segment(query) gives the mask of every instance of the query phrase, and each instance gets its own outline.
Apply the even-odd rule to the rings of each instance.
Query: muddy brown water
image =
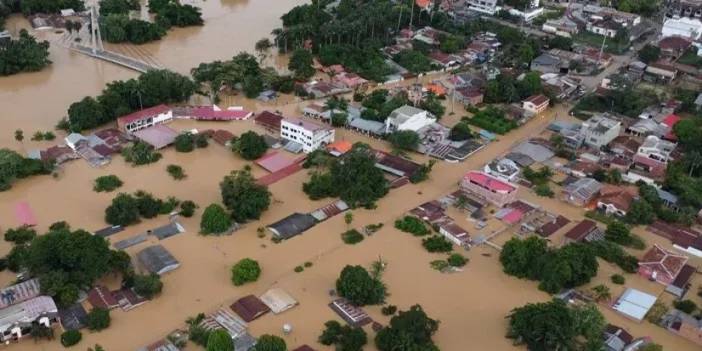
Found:
[[[225,174],[249,164],[214,142],[208,148],[184,154],[165,149],[163,159],[156,164],[134,168],[117,156],[109,166],[96,170],[80,160],[63,165],[57,178],[39,177],[17,182],[11,191],[0,193],[0,231],[16,225],[12,207],[19,201],[29,201],[40,224],[37,229],[44,231],[52,221],[66,220],[74,226],[91,230],[104,227],[104,210],[116,193],[93,193],[92,180],[101,175],[116,174],[126,183],[118,191],[131,192],[142,189],[161,197],[171,196],[193,200],[201,206],[193,218],[181,220],[188,232],[160,242],[183,264],[179,269],[164,276],[165,287],[162,296],[130,312],[113,311],[111,328],[98,333],[84,332],[84,340],[74,349],[84,349],[98,343],[108,350],[133,350],[162,338],[172,330],[183,327],[185,319],[200,312],[212,312],[249,293],[260,294],[272,286],[287,289],[301,305],[278,316],[267,315],[250,324],[252,334],[270,333],[281,335],[283,323],[292,324],[293,332],[285,337],[290,349],[306,343],[320,350],[330,349],[315,343],[325,321],[339,318],[327,307],[337,274],[345,264],[368,265],[379,256],[389,264],[383,278],[391,291],[387,301],[404,309],[419,302],[431,316],[442,321],[436,340],[442,350],[516,350],[505,337],[506,315],[513,307],[550,298],[531,283],[502,274],[497,254],[492,248],[477,248],[466,254],[471,260],[462,273],[441,274],[430,269],[429,262],[446,256],[425,253],[418,239],[392,229],[392,221],[408,209],[452,191],[463,173],[499,156],[519,140],[538,134],[556,115],[562,119],[566,111],[558,108],[500,139],[461,164],[437,163],[429,181],[393,190],[373,211],[356,210],[351,228],[373,223],[385,223],[384,229],[355,246],[344,245],[338,235],[349,228],[339,216],[321,224],[302,235],[280,244],[273,244],[269,237],[257,238],[256,229],[294,212],[306,212],[322,206],[332,200],[309,201],[300,188],[308,176],[305,170],[270,186],[275,201],[260,221],[249,223],[232,237],[202,237],[197,234],[201,209],[211,203],[221,201],[218,184]],[[97,95],[106,82],[137,76],[132,72],[51,46],[52,67],[42,72],[0,78],[0,103],[6,128],[0,134],[0,146],[23,151],[51,144],[27,141],[18,144],[13,138],[13,130],[22,128],[28,139],[35,130],[49,130],[64,113],[69,103],[87,95]],[[227,58],[243,50],[253,50],[253,43],[279,24],[278,16],[302,0],[209,0],[200,3],[206,22],[205,27],[173,30],[163,41],[138,47],[169,68],[185,73],[201,61]],[[606,310],[607,318],[638,336],[650,335],[668,350],[697,350],[695,345],[654,326],[630,322]],[[259,260],[264,271],[259,282],[235,288],[229,281],[229,267],[244,256]],[[270,109],[299,116],[301,107],[290,97],[268,105],[232,97],[224,99],[224,105],[244,105],[253,110]],[[238,134],[255,127],[250,121],[221,124],[177,121],[170,125],[177,129],[223,128]],[[58,342],[24,340],[7,348],[11,350],[64,350]],[[121,240],[167,222],[163,216],[141,223],[109,238],[113,241]],[[573,219],[582,217],[582,211],[553,200],[524,195],[551,210],[561,210]],[[164,170],[168,164],[182,165],[188,177],[182,181],[173,181]],[[341,129],[337,138],[371,143],[374,147],[385,148],[384,144]],[[626,277],[635,286],[657,294],[656,286],[634,276]],[[383,325],[388,321],[377,306],[366,310]],[[8,27],[13,31],[25,25],[23,19],[12,18]],[[293,272],[294,267],[308,261],[314,264],[300,273]],[[0,274],[0,282],[7,284],[15,278],[8,272]],[[119,283],[117,277],[105,277],[104,283],[114,287]],[[605,282],[613,268],[607,267],[597,279]],[[445,117],[447,124],[455,123],[461,114]],[[141,244],[127,250],[131,255],[149,244]],[[0,241],[0,253],[5,254],[11,247]],[[266,172],[252,164],[256,177]],[[53,33],[42,33],[49,40],[57,40]],[[412,155],[418,162],[427,160],[421,156]],[[199,349],[189,344],[188,350]]]

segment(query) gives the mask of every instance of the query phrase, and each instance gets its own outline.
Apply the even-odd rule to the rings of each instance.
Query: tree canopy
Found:
[[[342,271],[336,282],[337,293],[341,296],[347,299],[352,303],[360,306],[367,305],[379,304],[384,302],[386,294],[386,288],[383,282],[378,279],[372,277],[366,269],[361,266],[353,266],[347,265]]]
[[[153,274],[144,275],[136,274],[131,277],[131,283],[133,288],[136,293],[143,297],[147,299],[151,299],[155,296],[161,293],[163,288],[163,284],[161,280],[159,275],[152,273]]]
[[[232,143],[232,150],[237,153],[246,160],[254,160],[259,158],[265,154],[268,149],[268,146],[263,136],[253,131],[246,131]]]
[[[388,140],[394,147],[401,150],[405,150],[412,151],[417,149],[420,143],[420,137],[418,133],[414,131],[410,130],[404,130],[400,131],[396,131],[389,135]]]
[[[257,281],[261,273],[261,269],[257,261],[249,258],[244,258],[232,266],[231,273],[231,277],[232,283],[236,286],[240,286],[246,283]]]
[[[11,75],[23,72],[32,72],[41,70],[50,64],[49,55],[49,42],[45,41],[39,42],[24,29],[21,29],[19,37],[15,40],[10,40],[9,43],[3,45],[2,50],[0,50],[0,76],[4,76]]]
[[[200,232],[203,234],[216,234],[225,232],[231,227],[231,219],[223,207],[217,204],[211,204],[203,212],[200,224]]]
[[[294,73],[295,79],[303,81],[309,79],[314,75],[315,71],[313,67],[313,58],[312,54],[308,51],[304,49],[296,49],[291,55],[290,60],[288,65],[288,69]]]
[[[206,351],[234,351],[234,345],[231,337],[227,331],[223,329],[219,329],[212,331],[209,335],[206,348]]]
[[[85,8],[83,0],[23,0],[19,2],[22,13],[26,15],[38,13],[59,13],[63,9],[72,9],[78,12],[85,10]]]
[[[318,340],[321,344],[329,346],[335,345],[337,350],[342,351],[362,351],[364,346],[367,342],[367,336],[364,330],[358,327],[352,327],[348,325],[341,325],[338,321],[331,320],[325,323],[325,329],[319,337]]]
[[[389,325],[378,332],[375,338],[376,347],[381,351],[387,351],[438,350],[432,339],[433,334],[439,329],[439,322],[428,317],[420,305],[415,305],[406,311],[401,311],[391,319]]]
[[[265,334],[260,336],[256,344],[251,351],[287,351],[287,346],[285,340],[277,336],[268,334]]]
[[[245,169],[244,170],[234,171],[229,175],[224,178],[220,184],[220,188],[223,202],[226,207],[231,213],[232,218],[238,222],[244,222],[254,219],[259,219],[261,214],[269,208],[271,200],[270,201],[271,194],[266,186],[257,184],[249,170]]]

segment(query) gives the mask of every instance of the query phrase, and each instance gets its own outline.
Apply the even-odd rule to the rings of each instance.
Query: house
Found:
[[[352,90],[338,82],[312,81],[303,85],[303,90],[309,95],[317,99],[329,96],[350,92]]]
[[[467,106],[476,106],[483,103],[484,98],[484,94],[480,90],[467,87],[455,89],[455,93],[453,97],[460,103]]]
[[[200,324],[200,326],[207,330],[211,331],[219,329],[224,329],[229,334],[233,341],[240,336],[245,334],[248,324],[229,310],[225,308],[221,308],[215,312],[205,317]]]
[[[431,59],[432,63],[444,68],[450,68],[454,66],[457,66],[461,64],[461,58],[455,55],[451,55],[437,50],[431,52],[427,55],[429,59]]]
[[[439,229],[439,233],[445,237],[449,241],[456,245],[466,247],[470,245],[470,236],[466,230],[461,227],[451,220],[448,220],[438,224]]]
[[[163,125],[154,125],[150,127],[137,130],[133,132],[133,135],[140,140],[154,147],[155,151],[161,149],[174,143],[179,133],[170,127]]]
[[[668,58],[674,59],[678,58],[684,54],[686,50],[691,47],[692,43],[689,39],[683,37],[677,36],[670,36],[662,39],[657,43],[661,51],[661,55]]]
[[[461,189],[468,192],[497,206],[502,207],[507,204],[515,201],[518,189],[516,186],[485,173],[477,171],[469,171],[463,178],[460,185]]]
[[[531,63],[531,70],[540,72],[544,74],[551,73],[562,73],[564,64],[562,63],[561,59],[553,55],[546,53],[544,53],[534,59]],[[566,65],[566,71],[567,69],[567,63]]]
[[[664,317],[664,327],[676,334],[697,344],[702,346],[702,321],[681,311],[673,310],[674,311]]]
[[[310,213],[311,216],[314,217],[317,222],[322,222],[330,218],[340,214],[348,210],[349,208],[348,204],[342,200],[337,200],[333,202],[315,210]]]
[[[421,169],[421,165],[408,159],[379,150],[374,150],[376,161],[375,166],[383,171],[398,177],[411,177]]]
[[[282,139],[288,140],[302,145],[302,149],[305,153],[309,153],[335,141],[335,129],[327,125],[323,125],[297,118],[286,118],[282,120],[280,134]]]
[[[180,263],[161,245],[154,245],[146,248],[137,253],[136,257],[137,259],[144,269],[150,273],[162,275],[180,267]]]
[[[674,143],[661,139],[654,135],[649,135],[644,141],[638,149],[636,154],[634,155],[633,160],[637,167],[641,168],[656,176],[662,176],[665,172],[667,165],[672,159],[671,154],[676,146]]]
[[[562,195],[562,200],[578,206],[584,206],[590,203],[594,198],[598,196],[602,185],[597,180],[587,177],[583,177],[569,184],[563,188]]]
[[[350,89],[355,89],[368,83],[367,80],[354,73],[344,72],[332,76],[332,80],[335,82]]]
[[[490,15],[493,15],[501,9],[498,5],[498,0],[467,0],[468,9],[474,11]]]
[[[220,130],[222,129],[214,131],[214,132],[212,136],[212,139],[219,144],[225,146],[230,146],[231,142],[234,138],[234,134],[226,130]]]
[[[565,233],[563,244],[564,245],[577,242],[590,242],[604,239],[604,232],[599,228],[595,222],[588,219],[584,219],[579,223]]]
[[[621,130],[621,122],[608,117],[603,114],[601,115],[594,116],[581,124],[581,133],[584,137],[585,144],[593,148],[598,149],[607,145],[619,135]]]
[[[193,106],[173,107],[173,114],[175,118],[190,119],[206,121],[225,121],[246,120],[253,116],[253,112],[246,110],[240,106],[234,106],[223,110],[218,105],[214,105],[210,106]]]
[[[141,348],[136,351],[180,351],[180,349],[170,341],[166,339],[163,339],[158,341]]]
[[[426,222],[431,224],[436,223],[446,218],[444,206],[443,207],[442,203],[436,200],[433,200],[422,204],[416,207],[409,211],[409,213]]]
[[[269,307],[273,314],[279,314],[292,308],[296,306],[299,303],[293,297],[284,290],[280,288],[271,288],[262,295],[260,297],[261,301]]]
[[[683,17],[679,18],[670,18],[665,20],[661,32],[661,37],[665,38],[666,37],[679,36],[693,41],[698,40],[702,37],[702,21],[697,18],[692,18]]]
[[[233,303],[230,307],[233,311],[241,317],[245,322],[250,322],[264,315],[270,311],[270,308],[265,304],[257,297],[253,295],[248,295],[239,299]]]
[[[578,33],[579,31],[577,24],[564,17],[565,18],[554,19],[550,19],[543,23],[542,27],[542,31],[569,38]]]
[[[642,137],[646,137],[650,135],[653,135],[661,137],[666,133],[666,128],[652,119],[640,119],[626,129],[626,132],[634,136]]]
[[[642,321],[645,316],[655,303],[657,299],[657,297],[632,288],[627,288],[625,291],[612,306],[613,309],[626,317],[634,320],[638,322]]]
[[[15,304],[23,302],[40,296],[41,292],[39,279],[35,278],[0,289],[0,310]]]
[[[514,181],[518,175],[520,171],[519,166],[513,161],[507,158],[502,158],[493,160],[484,166],[484,171],[489,174],[496,177],[504,180],[510,182]]]
[[[75,303],[75,304],[59,309],[58,316],[61,326],[64,330],[79,330],[87,327],[88,321],[88,316],[87,312],[81,303]]]
[[[386,125],[382,122],[364,119],[359,117],[350,117],[348,123],[348,127],[351,129],[370,136],[378,137],[383,136],[386,132]]]
[[[50,328],[56,323],[59,323],[58,316],[58,309],[53,299],[48,296],[38,296],[31,299],[0,309],[0,342],[9,343],[13,341],[17,341],[23,337],[30,335],[34,324],[38,324]]]
[[[440,37],[444,35],[450,34],[433,28],[428,26],[427,26],[420,29],[415,32],[412,38],[414,40],[422,42],[429,45],[440,45]]]
[[[604,18],[598,20],[592,21],[587,23],[586,27],[587,31],[610,38],[614,38],[619,30],[623,28],[621,24],[610,18]]]
[[[633,156],[637,153],[641,143],[637,140],[631,137],[624,135],[622,135],[615,138],[609,145],[610,151],[616,155],[623,157],[627,159],[633,159]]]
[[[679,299],[682,299],[690,287],[690,282],[692,275],[696,272],[696,268],[687,264],[685,264],[673,281],[666,287],[665,291],[670,293],[675,296]]]
[[[535,114],[539,114],[545,111],[549,107],[550,99],[540,93],[539,95],[533,95],[529,97],[522,101],[522,108],[528,112]]]
[[[685,265],[688,259],[687,256],[679,255],[664,249],[657,244],[655,244],[644,256],[639,262],[639,274],[649,279],[649,280],[658,282],[665,285],[671,284],[675,279]]]
[[[254,118],[254,124],[260,125],[269,132],[274,133],[279,133],[281,128],[282,122],[284,118],[283,116],[272,112],[267,111],[263,111]]]
[[[632,335],[622,328],[608,323],[603,332],[604,351],[624,351],[626,347],[634,341],[634,339]]]
[[[332,156],[339,157],[347,152],[352,150],[353,146],[354,145],[350,142],[346,140],[338,140],[326,146],[328,151]]]
[[[288,239],[300,234],[314,226],[316,222],[315,218],[308,214],[294,213],[268,226],[267,228],[277,239]]]
[[[94,308],[98,308],[110,310],[119,307],[119,302],[114,296],[112,292],[106,287],[102,285],[97,285],[90,289],[87,294],[88,296],[88,301]]]
[[[158,124],[170,122],[173,118],[173,112],[171,108],[166,105],[161,104],[156,106],[141,110],[118,118],[117,120],[118,128],[124,132],[130,134],[136,131],[154,126]]]
[[[372,322],[372,320],[368,314],[361,308],[354,305],[344,298],[338,298],[330,303],[329,307],[335,312],[351,326],[359,328],[363,326]]]
[[[638,194],[637,188],[606,185],[600,189],[600,195],[597,201],[597,208],[609,215],[613,215],[621,217],[625,216],[634,200]]]
[[[645,72],[648,79],[654,82],[659,83],[669,83],[676,78],[679,70],[672,65],[664,61],[658,61],[649,64],[646,68]]]
[[[436,122],[436,118],[427,111],[407,105],[405,105],[392,111],[385,122],[385,132],[390,133],[397,131],[409,130],[415,132]]]

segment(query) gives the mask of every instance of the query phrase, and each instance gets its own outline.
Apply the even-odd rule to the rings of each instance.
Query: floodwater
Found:
[[[308,177],[305,170],[270,186],[274,201],[259,221],[250,223],[230,237],[205,237],[198,235],[200,209],[193,218],[181,220],[187,232],[160,242],[182,263],[180,268],[164,276],[164,290],[161,296],[129,312],[113,311],[111,328],[98,333],[85,332],[79,350],[99,343],[108,350],[134,350],[164,337],[170,331],[183,327],[186,317],[228,306],[239,296],[262,293],[272,286],[286,288],[301,305],[278,316],[269,314],[249,324],[252,334],[274,333],[281,336],[283,323],[292,324],[293,332],[285,338],[290,349],[306,343],[320,350],[330,350],[315,343],[325,321],[338,318],[327,306],[336,277],[345,264],[369,265],[380,257],[389,264],[383,278],[389,289],[388,302],[402,309],[420,303],[431,317],[442,321],[435,339],[441,350],[517,350],[505,336],[507,321],[504,317],[512,308],[550,298],[531,282],[515,279],[502,273],[496,250],[481,247],[465,253],[471,260],[462,273],[442,274],[430,269],[429,262],[446,256],[424,252],[419,239],[392,229],[392,222],[412,207],[452,191],[463,174],[503,154],[517,142],[538,134],[554,117],[565,118],[565,109],[559,107],[502,137],[461,164],[437,163],[429,181],[396,189],[378,203],[377,210],[354,210],[354,221],[349,227],[339,215],[300,236],[279,244],[257,237],[256,229],[295,212],[306,212],[325,205],[332,200],[310,201],[300,189]],[[38,231],[43,232],[54,221],[65,220],[77,228],[92,230],[104,227],[104,210],[116,193],[93,193],[91,184],[98,175],[117,174],[125,183],[117,192],[148,191],[161,198],[169,196],[195,201],[202,208],[221,200],[218,185],[224,175],[250,164],[256,177],[266,172],[213,142],[208,148],[184,154],[167,149],[158,164],[132,168],[117,156],[109,166],[96,170],[80,160],[63,165],[58,177],[37,177],[17,182],[11,191],[0,193],[0,229],[16,226],[12,207],[19,201],[29,201],[39,222]],[[49,130],[71,102],[89,94],[96,95],[106,82],[136,76],[130,71],[52,47],[53,67],[42,72],[0,79],[0,102],[6,127],[0,138],[0,145],[23,151],[43,145],[32,141],[17,142],[12,137],[14,129],[22,128],[29,137],[34,130]],[[172,31],[162,42],[139,47],[167,67],[184,73],[199,62],[230,57],[242,50],[252,50],[254,42],[278,25],[278,16],[301,0],[209,0],[202,3],[206,26]],[[694,345],[647,323],[638,325],[606,311],[609,321],[626,327],[636,336],[650,335],[668,350],[696,350]],[[230,282],[230,266],[243,257],[258,259],[264,272],[258,282],[235,288]],[[178,120],[169,125],[177,130],[220,128],[239,134],[255,127],[251,121],[220,124]],[[359,228],[370,223],[385,223],[384,229],[352,247],[342,243],[340,233],[351,227]],[[225,105],[242,104],[255,110],[276,109],[288,115],[300,115],[300,105],[289,99],[265,106],[238,98],[225,99]],[[523,195],[549,209],[563,210],[570,219],[581,219],[583,211],[552,200],[532,197],[523,190]],[[165,223],[168,219],[163,216],[141,223],[111,237],[112,241],[124,239]],[[64,350],[58,342],[24,340],[7,348],[11,350]],[[374,147],[385,148],[386,144],[340,129],[336,138],[371,143]],[[172,180],[164,170],[168,164],[182,165],[188,177],[182,181]],[[377,306],[365,309],[382,324],[388,321]],[[653,288],[636,276],[626,276],[636,287]],[[314,265],[297,274],[292,269],[309,261]],[[8,272],[0,274],[0,281],[7,285],[14,277]],[[443,120],[450,125],[462,116],[459,112]],[[132,255],[148,245],[141,244],[126,250]],[[597,280],[605,281],[612,268],[605,268]],[[8,252],[11,246],[0,241],[0,255]],[[107,277],[103,283],[113,286],[119,279]],[[18,28],[22,21],[12,19],[9,29]],[[410,155],[420,162],[427,160],[420,155]],[[374,350],[372,340],[366,350]]]

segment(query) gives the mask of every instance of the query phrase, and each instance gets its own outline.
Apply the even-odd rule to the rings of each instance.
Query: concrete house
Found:
[[[129,134],[159,124],[170,122],[173,118],[173,110],[168,106],[162,104],[135,112],[118,118],[117,120],[118,128],[122,131]]]
[[[526,111],[536,115],[542,113],[548,108],[550,103],[550,99],[544,95],[541,94],[537,95],[533,95],[529,97],[522,101],[522,108]]]
[[[286,118],[282,120],[280,134],[281,138],[297,143],[302,145],[302,149],[305,153],[309,153],[335,141],[335,129],[327,125],[323,125],[297,118]]]
[[[688,259],[687,256],[679,255],[667,250],[656,244],[644,255],[644,256],[639,262],[639,274],[649,279],[649,280],[658,282],[664,285],[668,285],[673,282],[685,265]]]
[[[598,149],[609,144],[613,140],[620,134],[622,124],[620,122],[605,116],[606,115],[598,115],[592,117],[582,124],[581,129],[581,133],[585,138],[584,143],[593,148]]]
[[[481,199],[488,201],[499,207],[503,207],[507,204],[515,201],[518,189],[516,186],[485,173],[477,171],[469,171],[463,178],[460,185],[461,189],[470,193]]]
[[[436,118],[427,111],[407,105],[406,105],[393,110],[386,120],[385,126],[386,128],[386,133],[391,133],[395,131],[401,131],[408,130],[416,132],[423,128],[436,122]]]
[[[564,187],[562,194],[562,199],[577,206],[585,206],[598,195],[602,186],[599,182],[591,178],[584,177],[573,182]]]
[[[640,146],[633,158],[633,161],[640,167],[655,175],[661,175],[665,172],[668,162],[672,160],[671,154],[676,146],[674,143],[661,139],[654,135],[649,135]]]

